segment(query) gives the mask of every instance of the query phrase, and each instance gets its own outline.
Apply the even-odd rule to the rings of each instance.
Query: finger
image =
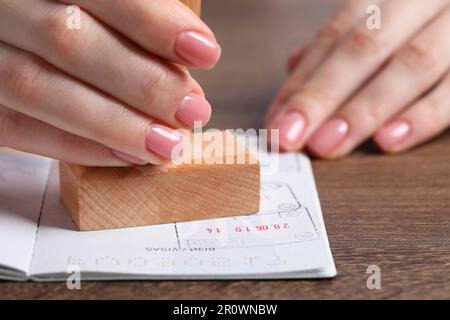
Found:
[[[308,46],[304,46],[289,56],[288,59],[287,68],[289,73],[290,73],[298,66],[305,54],[308,48]]]
[[[266,114],[266,123],[270,122],[290,96],[296,92],[302,84],[311,74],[324,60],[336,46],[344,37],[349,30],[365,15],[368,5],[375,5],[380,3],[384,0],[346,0],[334,16],[319,33],[313,43],[308,46],[307,52],[303,52],[301,63],[294,63],[296,64],[291,73],[288,80],[283,84],[268,110]]]
[[[66,161],[82,165],[93,166],[130,166],[129,162],[123,161],[113,155],[110,149],[98,143],[63,131],[40,121],[19,113],[3,106],[0,106],[0,145],[31,153]]]
[[[448,30],[450,26],[450,9],[445,11],[398,52],[381,72],[365,87],[360,91],[326,123],[315,132],[307,143],[308,148],[317,156],[328,158],[342,157],[348,154],[362,142],[367,139],[383,124],[426,92],[442,78],[450,66],[450,38],[441,30]]]
[[[143,48],[165,59],[185,65],[204,68],[212,68],[220,58],[221,50],[211,30],[187,7],[178,0],[134,0],[133,2],[120,0],[116,1],[104,0],[58,0],[68,4],[80,6],[114,29],[120,32]]]
[[[419,145],[424,142],[438,135],[450,127],[450,101],[449,97],[450,87],[450,72],[445,79],[432,91],[404,112],[396,117],[377,132],[374,137],[375,142],[384,152],[401,152]]]
[[[204,124],[210,119],[211,107],[203,97],[202,90],[186,71],[149,54],[95,20],[88,14],[82,12],[81,18],[82,24],[80,30],[67,28],[67,20],[66,5],[48,1],[14,1],[7,7],[0,1],[0,39],[14,46],[36,54],[61,70],[95,87],[144,113],[173,127],[192,127],[194,119]]]
[[[304,58],[309,46],[305,45],[296,52],[288,57],[288,66],[287,64],[288,72],[291,73],[299,65],[303,58]],[[278,96],[271,104],[267,110],[264,118],[264,122],[267,124],[273,116],[275,114],[279,111],[281,104],[277,103],[278,99],[280,99]],[[294,91],[294,87],[297,88],[297,86],[298,85],[294,86],[291,85],[292,90],[290,91]],[[282,92],[283,90],[284,86],[281,90]]]
[[[349,30],[365,16],[368,6],[380,4],[383,0],[346,0],[331,20],[319,33],[302,63],[292,74],[290,80],[298,85],[319,66],[328,55],[346,35]]]
[[[346,38],[294,95],[290,97],[283,109],[271,123],[268,128],[280,128],[280,146],[286,150],[296,150],[302,148],[313,132],[379,68],[385,61],[394,52],[421,27],[429,21],[446,3],[441,0],[417,0],[413,6],[410,1],[402,0],[391,0],[383,3],[381,7],[382,25],[381,30],[369,30],[365,22],[351,30]]]
[[[181,137],[171,129],[153,122],[150,118],[146,117],[123,104],[62,73],[34,55],[19,50],[10,46],[0,43],[0,104],[47,123],[62,130],[97,142],[110,148],[133,156],[153,164],[162,164],[164,159],[171,159],[171,150],[182,141]]]

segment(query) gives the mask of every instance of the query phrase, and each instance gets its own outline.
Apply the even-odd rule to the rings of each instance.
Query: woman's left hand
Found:
[[[450,0],[347,0],[330,23],[326,26],[313,43],[291,59],[290,64],[292,70],[289,78],[279,92],[266,115],[266,122],[269,129],[280,129],[280,147],[287,152],[306,148],[320,158],[339,158],[347,155],[370,136],[384,152],[399,152],[409,149],[430,139],[447,129],[450,123]],[[370,30],[367,25],[367,8],[377,2],[381,10],[381,29]]]

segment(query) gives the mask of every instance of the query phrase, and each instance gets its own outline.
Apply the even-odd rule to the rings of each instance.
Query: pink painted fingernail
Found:
[[[328,155],[336,149],[343,141],[346,137],[348,133],[349,129],[349,124],[344,120],[340,118],[335,118],[327,122],[315,132],[309,141],[307,145],[310,150],[317,156],[324,157]]]
[[[393,149],[397,145],[404,141],[407,138],[411,131],[411,127],[409,123],[405,121],[401,120],[396,120],[391,122],[384,126],[378,131],[374,137],[374,141],[381,147],[388,150]]]
[[[272,129],[279,129],[279,146],[285,151],[291,151],[295,149],[303,135],[304,131],[306,127],[306,119],[302,114],[298,112],[293,111],[284,115],[280,118],[275,120],[273,124],[269,126]]]
[[[148,149],[153,152],[166,159],[175,160],[174,157],[182,156],[183,150],[185,147],[186,139],[179,133],[172,129],[165,126],[154,123],[149,126],[147,131],[146,140],[146,144]]]
[[[179,108],[175,115],[178,119],[190,127],[194,127],[194,122],[198,121],[205,125],[209,121],[211,114],[211,107],[207,100],[203,96],[196,94],[192,93],[185,97],[180,104]]]
[[[140,159],[125,153],[115,150],[112,149],[111,152],[113,155],[120,159],[135,165],[145,165],[148,163],[145,161]]]
[[[182,58],[195,66],[203,68],[212,68],[218,61],[221,55],[221,49],[218,43],[202,34],[192,31],[180,33],[177,39],[175,46],[175,52]]]

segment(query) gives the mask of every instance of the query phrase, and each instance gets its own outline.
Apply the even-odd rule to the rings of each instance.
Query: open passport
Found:
[[[25,154],[0,151],[0,279],[46,281],[65,281],[74,270],[79,270],[82,280],[190,279],[270,279],[293,278],[324,278],[336,276],[336,271],[329,245],[309,159],[305,155],[294,153],[277,156],[276,170],[270,161],[261,165],[261,195],[260,212],[253,215],[122,229],[82,232],[78,231],[59,198],[58,162]]]

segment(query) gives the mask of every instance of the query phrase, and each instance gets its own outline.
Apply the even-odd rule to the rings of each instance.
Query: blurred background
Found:
[[[261,128],[264,112],[278,88],[286,77],[286,64],[288,55],[312,39],[319,29],[332,15],[341,1],[337,0],[202,0],[202,17],[215,33],[222,48],[222,59],[214,69],[209,71],[192,70],[192,73],[204,88],[207,97],[213,107],[213,115],[208,127],[221,128]]]

